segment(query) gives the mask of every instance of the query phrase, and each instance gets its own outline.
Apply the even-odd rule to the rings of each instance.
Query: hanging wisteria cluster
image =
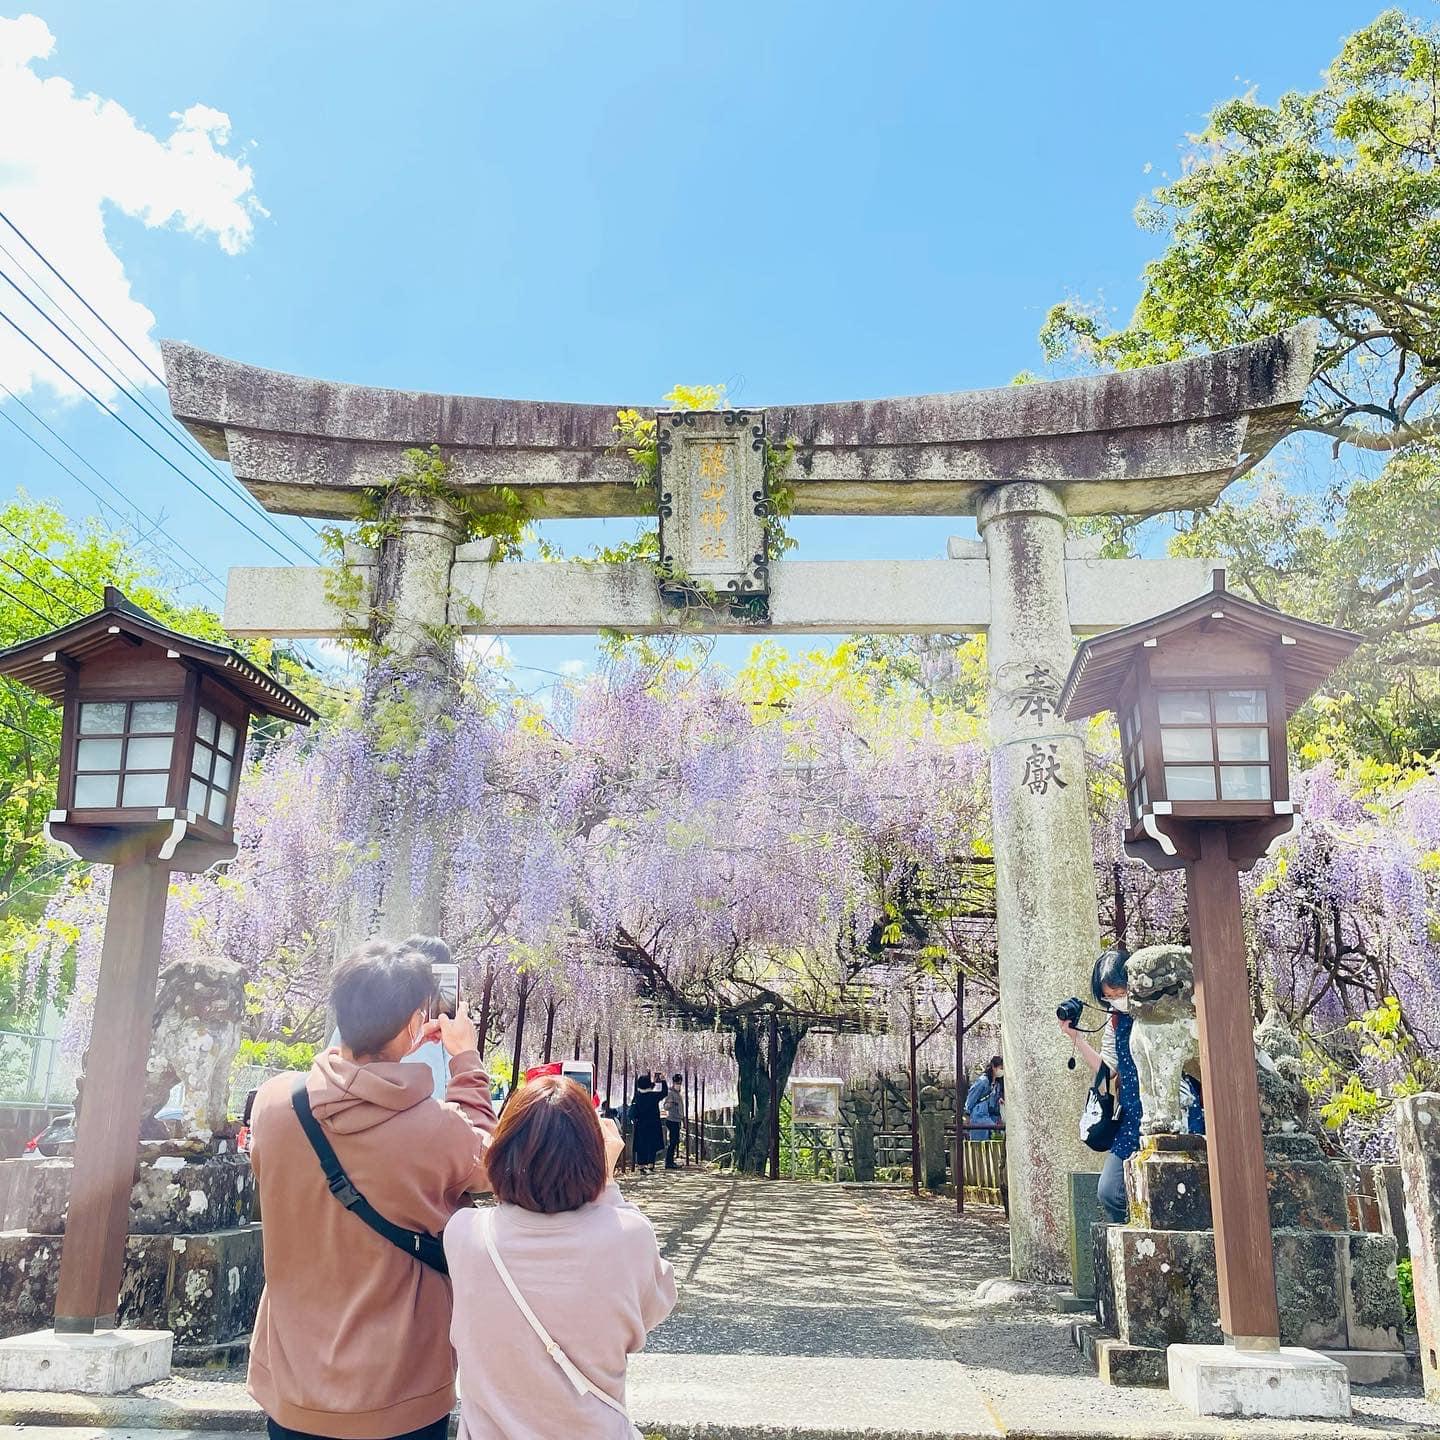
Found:
[[[479,669],[435,708],[406,676],[377,675],[352,714],[270,748],[246,775],[237,812],[238,857],[220,873],[176,878],[165,934],[166,958],[205,952],[239,960],[247,973],[254,1036],[320,1039],[329,971],[338,953],[373,931],[388,895],[438,882],[442,932],[455,950],[471,1000],[487,991],[491,1053],[506,1051],[525,992],[527,1055],[597,1054],[615,1076],[655,1067],[732,1077],[734,1036],[722,1021],[751,1004],[863,1017],[859,1026],[810,1025],[805,1069],[844,1075],[904,1069],[911,1015],[932,1038],[926,1067],[945,1074],[952,1052],[955,985],[962,971],[977,988],[972,1013],[993,989],[993,933],[971,915],[973,860],[988,854],[987,763],[974,717],[929,700],[884,698],[850,667],[777,687],[772,670],[732,677],[702,668],[621,666],[558,690],[547,709],[519,699]],[[1316,1036],[1343,1039],[1347,1025],[1393,995],[1419,1052],[1440,1057],[1440,776],[1364,788],[1323,764],[1299,779],[1305,827],[1245,879],[1246,906],[1262,994]],[[1184,935],[1184,881],[1124,860],[1121,799],[1108,738],[1097,729],[1090,778],[1101,921],[1119,889],[1133,944]],[[31,955],[32,976],[57,977],[62,951],[77,961],[66,1039],[78,1051],[88,1031],[106,897],[106,870],[81,872],[50,907]],[[1350,1048],[1376,1086],[1390,1060]],[[956,918],[943,904],[947,886],[970,897]],[[928,936],[914,931],[918,911],[932,924]]]

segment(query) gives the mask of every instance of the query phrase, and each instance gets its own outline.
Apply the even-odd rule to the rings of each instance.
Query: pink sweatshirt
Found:
[[[647,1334],[669,1314],[677,1299],[673,1269],[660,1255],[652,1224],[611,1182],[598,1200],[573,1211],[547,1216],[505,1203],[489,1211],[497,1249],[513,1280],[553,1339],[592,1384],[624,1403],[627,1356],[643,1349]],[[445,1227],[444,1242],[455,1292],[451,1337],[458,1358],[461,1405],[460,1440],[632,1440],[637,1433],[621,1415],[591,1395],[578,1395],[527,1323],[491,1263],[480,1226],[481,1211],[459,1211]]]

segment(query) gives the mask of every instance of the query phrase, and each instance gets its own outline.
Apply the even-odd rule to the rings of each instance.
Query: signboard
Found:
[[[728,411],[663,411],[657,415],[660,548],[662,563],[672,568],[679,584],[689,583],[702,592],[713,590],[721,600],[765,596],[768,592],[768,563],[764,524],[764,414]]]
[[[838,1077],[813,1077],[797,1078],[791,1077],[787,1087],[791,1100],[793,1123],[839,1124],[841,1116],[840,1105],[843,1083]]]

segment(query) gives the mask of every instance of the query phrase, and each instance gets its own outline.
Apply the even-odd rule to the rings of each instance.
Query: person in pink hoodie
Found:
[[[248,1388],[267,1415],[271,1440],[316,1436],[348,1440],[443,1440],[455,1399],[455,1363],[449,1340],[452,1289],[446,1275],[377,1233],[332,1191],[295,1107],[296,1075],[279,1075],[260,1086],[252,1112],[251,1158],[262,1202],[265,1280],[251,1347]],[[485,1148],[496,1121],[474,1027],[465,1017],[430,1019],[433,988],[428,959],[392,942],[372,939],[338,965],[331,990],[341,1043],[317,1056],[303,1085],[310,1111],[352,1185],[385,1221],[421,1235],[436,1236],[472,1192],[486,1189]],[[430,1068],[402,1060],[420,1044],[433,1038],[444,1045],[451,1074],[444,1104],[433,1098]]]
[[[613,1121],[600,1121],[584,1088],[561,1076],[543,1076],[528,1082],[508,1101],[486,1156],[496,1207],[458,1212],[445,1227],[444,1244],[456,1290],[451,1337],[458,1358],[462,1440],[633,1440],[639,1434],[625,1410],[627,1361],[677,1302],[673,1269],[660,1253],[652,1225],[619,1191],[612,1174],[623,1144]]]

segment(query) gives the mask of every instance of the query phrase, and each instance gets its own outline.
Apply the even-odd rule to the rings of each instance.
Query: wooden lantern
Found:
[[[1119,722],[1129,814],[1126,851],[1160,869],[1179,867],[1194,850],[1194,825],[1223,822],[1247,838],[1256,858],[1296,824],[1290,795],[1286,722],[1360,642],[1356,635],[1282,614],[1224,590],[1224,571],[1215,571],[1215,590],[1159,616],[1086,641],[1079,649],[1058,703],[1066,720],[1114,710]]]
[[[1239,876],[1297,823],[1289,788],[1286,721],[1360,642],[1357,635],[1294,618],[1226,592],[1223,571],[1216,571],[1213,591],[1149,620],[1083,642],[1060,695],[1059,710],[1067,721],[1113,710],[1119,718],[1130,817],[1125,849],[1158,870],[1185,867],[1222,1331],[1235,1347],[1268,1351],[1279,1347],[1279,1325],[1265,1157],[1260,1118]]]
[[[108,586],[102,610],[55,632],[0,652],[0,674],[8,675],[64,706],[56,809],[50,813],[46,833],[84,859],[109,861],[121,854],[148,852],[177,870],[205,868],[231,851],[234,809],[249,722],[257,714],[308,724],[315,714],[276,680],[232,649],[182,635],[162,625]]]
[[[0,671],[64,706],[57,804],[46,832],[81,858],[113,865],[91,1036],[85,1064],[85,1102],[79,1111],[68,1217],[56,1297],[55,1331],[90,1334],[116,1325],[170,872],[201,870],[236,853],[232,838],[235,799],[249,722],[257,714],[308,724],[316,716],[299,698],[234,650],[171,631],[107,586],[102,610],[37,639],[0,651]]]

